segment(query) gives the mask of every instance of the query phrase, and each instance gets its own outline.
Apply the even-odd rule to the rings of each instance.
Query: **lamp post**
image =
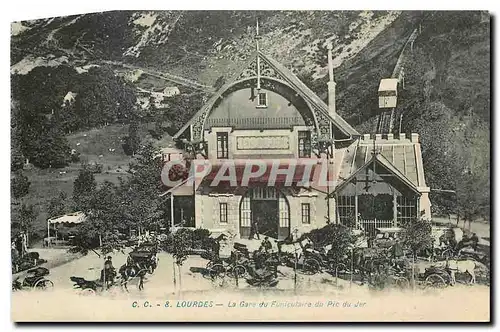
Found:
[[[351,269],[350,274],[350,283],[349,287],[350,289],[352,288],[353,278],[353,270],[354,272],[353,263],[353,252],[354,248],[352,246],[350,247],[351,253],[351,266],[350,271]]]

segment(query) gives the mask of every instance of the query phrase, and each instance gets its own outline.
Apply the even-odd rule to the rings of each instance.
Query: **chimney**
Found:
[[[333,67],[332,52],[332,44],[328,44],[327,49],[328,47],[328,66],[329,72],[328,93],[328,109],[330,116],[334,117],[336,113],[335,100],[335,94],[336,84],[334,81]]]

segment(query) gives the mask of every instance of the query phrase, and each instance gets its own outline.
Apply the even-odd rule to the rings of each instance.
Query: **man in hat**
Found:
[[[403,265],[403,257],[404,255],[403,248],[400,242],[399,238],[396,238],[394,245],[392,246],[390,250],[394,267],[398,269],[402,269]]]
[[[115,269],[112,262],[112,258],[111,256],[107,256],[105,261],[104,264],[104,268],[102,271],[101,276],[101,280],[106,283],[107,287],[109,287],[109,286],[108,282],[114,280],[115,274]]]
[[[260,240],[258,225],[258,220],[254,219],[253,221],[252,219],[250,233],[249,239],[252,240],[254,239],[254,235],[256,235],[258,240]]]
[[[471,243],[472,243],[471,245],[475,252],[476,250],[477,252],[477,248],[479,240],[478,235],[477,237],[476,233],[473,233],[470,239]]]
[[[262,242],[261,245],[261,247],[265,253],[267,253],[272,250],[272,245],[267,236],[266,236]]]

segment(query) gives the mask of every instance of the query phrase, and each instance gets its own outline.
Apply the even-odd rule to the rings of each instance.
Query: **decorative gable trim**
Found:
[[[244,69],[236,75],[217,91],[199,111],[172,137],[176,139],[189,127],[191,127],[191,140],[197,140],[201,139],[205,121],[210,111],[219,98],[221,98],[225,91],[235,84],[235,82],[251,79],[257,75],[257,55],[259,56],[259,60],[262,78],[271,78],[285,83],[302,97],[310,107],[314,115],[318,131],[318,139],[323,140],[331,139],[331,123],[333,123],[340,131],[349,136],[359,136],[358,132],[336,113],[332,118],[328,112],[328,106],[312,91],[289,70],[270,57],[260,52],[253,54],[245,65]]]

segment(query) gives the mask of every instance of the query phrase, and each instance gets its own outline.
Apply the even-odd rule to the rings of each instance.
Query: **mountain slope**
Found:
[[[431,188],[456,189],[461,187],[462,172],[473,170],[475,182],[481,183],[481,199],[489,205],[490,103],[490,28],[479,13],[461,12],[368,12],[280,11],[246,12],[240,11],[138,12],[121,11],[88,14],[15,23],[12,27],[11,73],[17,89],[25,96],[44,92],[42,97],[33,99],[31,113],[48,115],[60,106],[68,92],[83,91],[90,96],[75,96],[86,100],[84,105],[96,114],[104,108],[113,115],[118,108],[115,98],[121,98],[129,102],[135,97],[145,99],[144,90],[162,89],[175,84],[165,79],[144,74],[140,68],[178,76],[209,86],[218,85],[234,73],[255,49],[255,23],[258,16],[262,50],[291,69],[322,98],[326,100],[326,44],[331,42],[334,48],[335,78],[337,85],[337,109],[345,119],[362,133],[371,133],[378,109],[377,92],[380,79],[390,76],[404,43],[415,28],[422,28],[405,63],[405,88],[399,91],[398,106],[403,112],[402,130],[420,133],[427,181]],[[194,113],[206,95],[180,86],[181,96],[163,101],[161,108],[151,110],[141,121],[155,121],[164,117],[169,125],[179,122]],[[53,184],[65,182],[63,190],[68,190],[70,182],[55,180],[59,173],[45,173],[43,179],[34,187],[43,188],[45,182]],[[121,153],[109,153],[113,164],[126,165],[130,158]],[[450,202],[433,196],[433,208],[439,213]],[[126,135],[126,119],[121,119],[115,130]],[[70,138],[71,147],[75,149],[74,137],[81,137],[83,130],[77,128]],[[105,128],[88,128],[98,135],[107,133]],[[96,159],[96,153],[83,154],[85,158]],[[97,90],[93,82],[110,87]],[[72,110],[76,115],[81,111],[76,103]],[[68,167],[75,172],[76,163]],[[112,73],[121,77],[113,80]],[[35,198],[42,197],[38,190]],[[38,169],[31,175],[36,178]],[[117,90],[127,93],[124,97]],[[177,115],[183,109],[182,118]],[[112,66],[102,60],[113,62]],[[128,88],[118,89],[125,84]]]

